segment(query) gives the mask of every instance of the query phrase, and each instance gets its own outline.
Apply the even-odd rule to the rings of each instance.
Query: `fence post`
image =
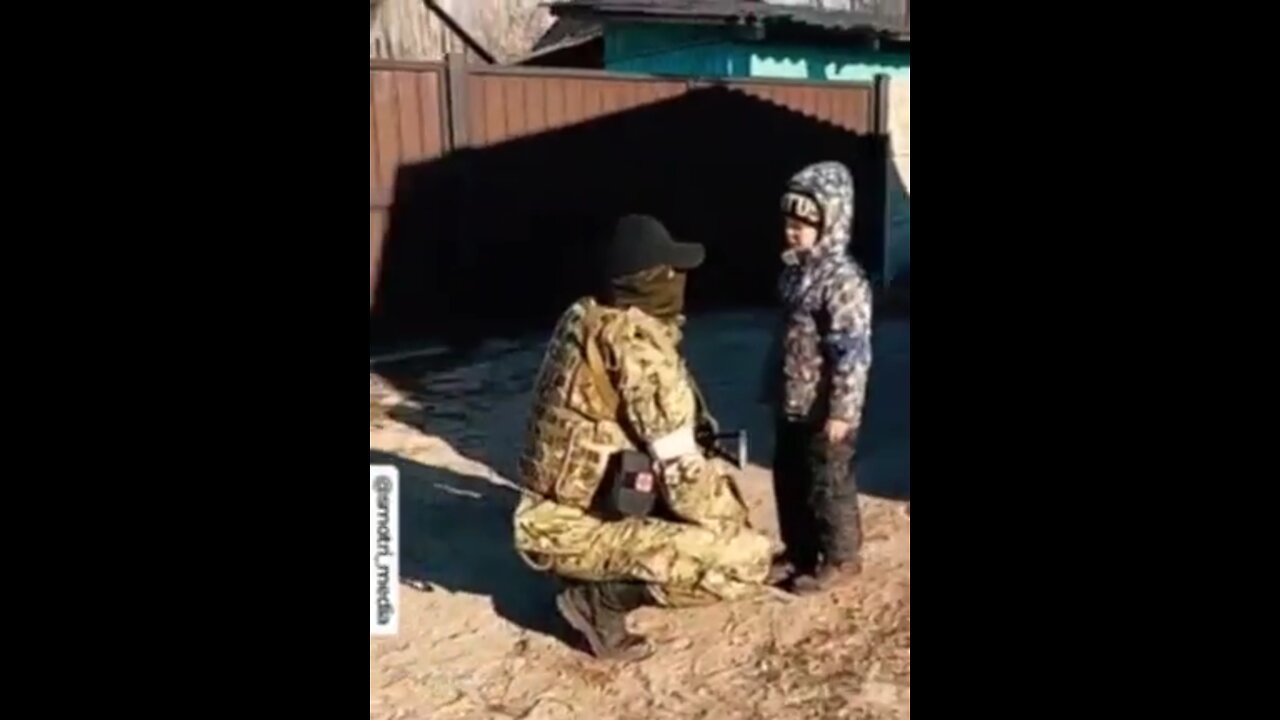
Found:
[[[891,192],[893,165],[892,145],[890,139],[889,108],[890,77],[886,74],[880,73],[875,76],[872,113],[873,119],[872,132],[875,137],[879,167],[878,228],[882,250],[880,278],[882,289],[887,289],[891,281],[891,232],[892,228],[891,205]]]
[[[469,146],[468,129],[468,119],[466,91],[468,83],[466,57],[461,53],[449,53],[447,57],[447,66],[446,70],[447,82],[448,128],[449,150],[457,150]]]

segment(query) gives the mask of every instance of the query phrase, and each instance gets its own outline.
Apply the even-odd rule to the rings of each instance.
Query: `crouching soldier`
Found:
[[[748,526],[748,512],[732,481],[732,466],[707,452],[698,442],[699,396],[679,352],[686,273],[700,265],[705,255],[702,245],[675,242],[657,220],[643,215],[621,218],[605,253],[605,286],[597,295],[574,302],[557,323],[538,376],[519,474],[527,491],[513,514],[516,549],[533,568],[559,576],[564,588],[556,600],[561,615],[585,637],[596,657],[635,660],[652,654],[649,641],[626,631],[625,614],[648,603],[671,607],[745,598],[760,589],[770,568],[773,542]]]

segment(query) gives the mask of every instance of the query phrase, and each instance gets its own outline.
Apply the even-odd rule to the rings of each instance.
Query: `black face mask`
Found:
[[[605,293],[604,302],[616,307],[635,307],[655,317],[665,320],[673,320],[683,312],[686,279],[687,275],[664,267],[646,271],[625,277],[612,280]]]

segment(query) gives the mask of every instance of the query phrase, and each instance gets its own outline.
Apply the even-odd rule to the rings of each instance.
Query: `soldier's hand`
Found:
[[[847,438],[851,429],[851,425],[849,422],[837,419],[831,419],[826,423],[825,430],[825,435],[828,441],[833,444],[843,441]]]

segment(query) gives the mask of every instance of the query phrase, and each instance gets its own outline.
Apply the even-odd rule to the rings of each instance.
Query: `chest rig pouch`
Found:
[[[611,457],[606,476],[595,499],[594,508],[596,514],[607,520],[617,520],[629,517],[647,517],[653,514],[657,503],[659,477],[649,456],[645,453],[633,450],[621,450]]]
[[[648,454],[638,450],[622,449],[610,456],[605,472],[592,503],[592,512],[605,520],[616,520],[628,517],[646,517],[654,513],[659,491],[659,476],[652,459]],[[586,316],[584,344],[585,366],[591,377],[593,386],[612,417],[617,418],[621,400],[609,377],[599,345],[600,316],[598,308],[594,305],[589,308]]]

